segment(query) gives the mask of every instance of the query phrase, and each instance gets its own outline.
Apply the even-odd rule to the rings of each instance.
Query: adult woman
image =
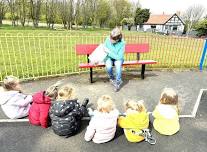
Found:
[[[124,61],[124,51],[125,43],[122,38],[122,34],[119,28],[115,27],[111,32],[109,37],[107,37],[104,43],[105,47],[108,48],[106,52],[107,52],[107,56],[105,59],[106,70],[107,70],[109,77],[110,81],[115,87],[115,91],[117,91],[119,90],[122,83],[122,65]],[[115,66],[116,74],[116,79],[114,78],[113,71],[113,65]]]

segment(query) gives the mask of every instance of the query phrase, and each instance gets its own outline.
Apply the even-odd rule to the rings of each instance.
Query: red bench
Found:
[[[124,61],[123,66],[136,65],[142,65],[141,74],[141,78],[144,79],[145,67],[146,64],[156,64],[157,62],[158,61],[150,60],[140,60],[140,53],[145,53],[149,52],[149,44],[126,44],[125,49],[125,53],[136,53],[137,55],[137,60],[131,61]],[[89,59],[88,58],[91,53],[95,50],[98,45],[99,44],[79,44],[77,45],[76,46],[76,51],[77,55],[87,55],[87,59],[88,63],[83,63],[79,64],[79,68],[90,68],[90,81],[92,84],[93,80],[93,71],[92,69],[96,67],[103,67],[106,65],[104,64],[93,65],[89,63]]]

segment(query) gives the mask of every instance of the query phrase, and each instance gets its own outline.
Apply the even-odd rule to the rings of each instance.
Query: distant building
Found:
[[[184,30],[184,25],[185,25],[181,18],[175,13],[176,14],[171,15],[167,15],[163,13],[162,15],[150,15],[150,16],[147,22],[140,26],[138,24],[137,30],[150,31],[160,32],[165,33],[180,33],[182,34]]]

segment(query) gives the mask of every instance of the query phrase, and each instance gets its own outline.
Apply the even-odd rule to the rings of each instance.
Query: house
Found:
[[[181,18],[175,13],[176,14],[171,15],[167,15],[163,13],[162,15],[150,15],[150,16],[147,22],[146,22],[142,25],[137,28],[139,30],[148,31],[152,31],[166,33],[166,34],[171,33],[180,33],[182,34],[184,30],[184,25],[185,25]]]

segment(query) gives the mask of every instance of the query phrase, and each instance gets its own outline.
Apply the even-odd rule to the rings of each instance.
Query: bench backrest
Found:
[[[149,44],[145,43],[141,44],[126,44],[125,49],[125,53],[144,53],[149,52]],[[77,45],[76,46],[76,53],[79,55],[88,55],[92,53],[96,48],[99,45],[97,44],[79,44]]]

